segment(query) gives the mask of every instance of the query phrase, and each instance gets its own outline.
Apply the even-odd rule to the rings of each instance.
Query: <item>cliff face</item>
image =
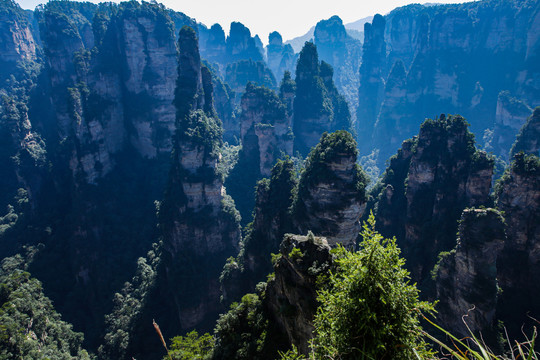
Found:
[[[294,71],[294,67],[297,58],[291,45],[287,44],[283,44],[282,36],[277,32],[273,32],[269,34],[268,44],[266,48],[267,56],[267,62],[268,66],[278,81],[283,77],[285,71]]]
[[[13,2],[7,1],[2,6],[0,13],[0,62],[3,68],[3,73],[8,66],[11,71],[17,62],[27,60],[35,60],[37,55],[37,47],[29,20],[23,10]],[[6,74],[2,74],[2,78],[8,74],[6,70]]]
[[[536,280],[540,274],[540,257],[538,256],[540,247],[540,229],[539,225],[540,187],[539,161],[537,155],[529,155],[517,154],[510,168],[497,185],[497,207],[504,212],[506,223],[507,240],[500,261],[501,266],[498,275],[498,280],[503,291],[499,312],[501,317],[509,323],[513,324],[511,330],[518,333],[520,324],[528,322],[526,313],[539,313],[540,309],[535,299],[540,293],[540,287]]]
[[[368,144],[371,140],[371,134],[375,124],[384,87],[384,72],[386,60],[386,43],[384,37],[384,31],[386,22],[383,16],[377,15],[373,18],[373,22],[364,24],[364,39],[362,61],[359,71],[360,79],[359,77],[360,85],[358,92],[357,129],[361,154],[367,153],[371,150]]]
[[[119,32],[117,36],[120,43],[124,44],[119,54],[126,67],[123,66],[125,92],[122,96],[129,101],[124,110],[125,116],[129,118],[134,131],[128,133],[130,142],[143,158],[155,158],[158,154],[169,153],[172,147],[171,136],[174,130],[175,109],[172,103],[174,98],[174,91],[176,82],[177,54],[173,23],[166,13],[161,12],[157,9],[149,9],[135,18],[131,14],[136,14],[139,10],[135,8],[126,11],[117,24]],[[142,103],[147,105],[135,111],[134,105]]]
[[[242,94],[248,82],[253,82],[266,87],[274,89],[276,88],[276,81],[273,74],[263,61],[254,61],[249,59],[247,60],[240,60],[230,64],[226,67],[225,76],[225,80],[237,94]]]
[[[18,188],[24,189],[32,199],[32,191],[38,191],[38,185],[32,190],[29,184],[40,177],[37,173],[47,160],[45,147],[40,135],[29,120],[29,113],[28,100],[37,81],[40,65],[37,58],[39,50],[33,32],[31,20],[17,3],[10,1],[4,1],[0,5],[0,94],[2,98],[0,106],[0,135],[1,139],[0,154],[0,170],[4,176],[0,207],[5,210]]]
[[[235,200],[242,215],[244,223],[248,224],[253,208],[253,189],[260,178],[269,176],[272,168],[278,159],[284,155],[292,156],[293,143],[291,118],[287,114],[287,110],[285,105],[274,91],[262,86],[258,86],[248,82],[241,100],[240,131],[242,148],[240,152],[238,161],[232,170],[227,180],[227,186],[231,195]]]
[[[292,134],[292,126],[291,119],[287,116],[285,106],[276,94],[265,88],[248,83],[244,94],[242,98],[241,105],[242,112],[240,117],[241,127],[241,137],[245,155],[258,157],[259,171],[262,176],[266,177],[270,175],[270,171],[282,151],[287,155],[292,156],[293,139]],[[256,138],[257,144],[250,141]]]
[[[510,96],[509,92],[504,91],[499,94],[497,102],[495,123],[491,134],[487,130],[487,136],[491,135],[490,139],[485,139],[485,146],[486,150],[490,151],[508,162],[509,151],[520,129],[525,123],[531,113],[532,109],[523,102],[516,99]]]
[[[314,40],[319,53],[320,59],[331,65],[335,69],[334,77],[334,81],[337,88],[342,93],[349,104],[355,104],[358,98],[358,69],[360,65],[362,50],[362,46],[361,42],[349,36],[341,19],[337,15],[328,19],[318,22],[315,28],[314,35]]]
[[[175,102],[177,113],[177,135],[169,184],[161,212],[164,241],[164,246],[171,259],[164,264],[169,284],[175,284],[172,295],[174,297],[181,328],[188,329],[200,324],[209,316],[216,316],[219,309],[218,281],[220,266],[237,248],[240,238],[240,231],[234,206],[226,198],[221,176],[217,171],[218,151],[221,140],[221,126],[213,116],[212,110],[204,112],[205,104],[202,100],[210,89],[205,89],[203,79],[195,32],[191,28],[183,27],[179,34],[179,47],[186,50],[179,59],[177,88]],[[197,296],[187,298],[184,291],[198,289]],[[201,275],[206,281],[196,280]],[[179,281],[178,275],[184,279]]]
[[[540,295],[540,288],[535,280],[540,274],[540,263],[538,255],[540,232],[538,228],[538,208],[540,204],[539,177],[538,166],[540,162],[536,155],[525,155],[521,153],[516,155],[510,167],[496,185],[497,209],[467,209],[463,212],[460,223],[457,245],[453,251],[443,257],[438,266],[436,280],[437,296],[440,301],[438,318],[444,326],[462,335],[468,334],[468,330],[460,320],[470,309],[467,324],[473,332],[481,331],[488,342],[496,343],[497,322],[502,320],[510,337],[518,336],[520,332],[532,325],[528,314],[538,313],[539,309],[535,299]]]
[[[522,151],[526,154],[530,154],[539,155],[540,147],[540,107],[536,107],[534,111],[528,118],[526,122],[521,129],[511,150],[510,155],[512,157],[519,152]]]
[[[58,137],[61,140],[72,136],[78,147],[73,152],[70,167],[74,174],[82,173],[88,183],[94,183],[115,168],[114,156],[129,144],[144,158],[155,158],[161,154],[168,154],[172,148],[171,139],[174,128],[175,109],[172,103],[176,78],[176,63],[177,51],[174,32],[174,24],[164,9],[158,6],[129,4],[123,6],[113,15],[104,10],[99,10],[101,31],[96,33],[98,39],[94,38],[91,25],[92,18],[85,18],[76,7],[64,9],[59,5],[46,7],[40,16],[44,42],[49,66]]]
[[[462,210],[468,206],[478,206],[487,203],[493,169],[493,161],[488,158],[486,154],[475,149],[473,136],[468,130],[464,119],[460,117],[442,117],[438,120],[428,120],[422,125],[420,133],[413,146],[407,142],[386,173],[377,216],[381,232],[385,236],[396,236],[414,280],[420,282],[427,279],[438,255],[442,251],[449,251],[453,246],[457,223]],[[404,220],[393,223],[394,215],[399,213]],[[403,183],[407,179],[405,189]]]
[[[445,327],[464,336],[471,335],[462,320],[463,315],[468,314],[466,322],[470,330],[476,333],[481,330],[485,336],[497,332],[496,311],[499,295],[499,285],[497,281],[497,275],[503,270],[497,260],[505,245],[506,239],[504,218],[498,210],[490,209],[466,209],[461,216],[456,248],[442,259],[438,266],[436,278],[437,297],[440,301],[437,308],[438,312],[437,318]]]
[[[342,129],[346,130],[350,129],[350,115],[347,103],[337,91],[333,82],[333,69],[328,63],[319,63],[317,48],[313,43],[306,42],[300,54],[296,70],[296,94],[293,107],[294,116],[293,125],[295,140],[294,149],[305,156],[312,147],[316,145],[323,133]]]
[[[266,304],[275,321],[282,332],[286,333],[289,343],[296,346],[303,354],[309,353],[309,340],[313,337],[312,333],[314,329],[312,322],[318,306],[317,297],[317,276],[331,267],[332,263],[332,257],[330,253],[330,247],[324,237],[315,237],[311,234],[302,236],[286,234],[280,246],[280,258],[274,266],[275,277],[268,282]]]
[[[501,3],[489,1],[486,2],[428,7],[411,5],[391,11],[385,18],[375,17],[372,25],[367,26],[360,76],[358,119],[358,135],[361,143],[370,142],[360,153],[367,154],[373,147],[381,150],[379,164],[387,158],[403,139],[412,136],[419,121],[437,112],[459,113],[472,120],[471,127],[480,139],[486,129],[492,130],[498,126],[497,111],[500,119],[506,115],[498,100],[499,92],[509,90],[509,96],[523,102],[527,106],[536,106],[535,87],[528,76],[538,70],[529,60],[529,53],[537,53],[538,42],[529,33],[535,25],[537,4],[532,1],[509,1]],[[390,96],[394,99],[393,104],[387,95],[383,96],[382,91],[392,80],[391,70],[399,60],[407,72],[401,96]],[[381,133],[391,134],[398,139],[389,147]],[[396,113],[402,114],[398,122],[394,118]],[[507,153],[507,149],[496,153]],[[501,145],[509,146],[508,142]]]
[[[339,131],[331,134],[323,134],[320,142],[312,151],[306,161],[306,166],[299,183],[298,194],[293,211],[293,220],[297,233],[306,233],[310,229],[316,236],[325,236],[332,247],[338,244],[351,248],[355,247],[358,234],[361,228],[359,220],[365,209],[365,187],[368,179],[356,163],[357,150],[355,142],[350,134],[344,131]]]

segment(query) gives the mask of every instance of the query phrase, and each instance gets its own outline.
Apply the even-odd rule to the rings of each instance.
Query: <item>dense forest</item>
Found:
[[[540,7],[539,0],[485,0],[453,5],[413,4],[365,19],[364,31],[350,30],[337,15],[319,21],[305,39],[285,41],[277,30],[268,35],[267,46],[242,23],[233,22],[227,35],[220,24],[206,25],[156,2],[99,3],[54,0],[25,11],[13,0],[0,1],[0,359],[494,359],[539,358],[536,330],[540,316]]]

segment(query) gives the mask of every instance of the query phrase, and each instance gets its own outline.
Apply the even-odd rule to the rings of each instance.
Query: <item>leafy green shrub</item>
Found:
[[[206,333],[200,336],[197,331],[193,330],[184,336],[177,336],[171,339],[171,343],[169,353],[170,357],[168,356],[164,357],[164,360],[197,360],[208,359],[214,344],[214,339],[210,334]]]
[[[357,359],[361,358],[376,359],[412,359],[417,353],[427,354],[426,345],[422,339],[419,318],[420,312],[433,312],[433,305],[427,302],[419,302],[418,297],[419,292],[415,285],[409,284],[409,273],[403,268],[405,261],[399,256],[400,252],[395,239],[385,239],[375,231],[375,221],[372,213],[361,234],[363,238],[358,253],[350,252],[341,247],[335,251],[337,271],[330,276],[328,288],[321,291],[318,298],[321,305],[314,320],[315,334],[312,345],[315,358]]]

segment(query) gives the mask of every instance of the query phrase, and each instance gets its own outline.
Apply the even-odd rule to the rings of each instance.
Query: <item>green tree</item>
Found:
[[[174,360],[198,360],[207,359],[211,353],[214,345],[214,339],[208,332],[200,336],[197,331],[193,330],[184,336],[177,336],[170,340],[172,340],[169,352],[170,357]],[[165,356],[163,360],[170,360],[169,356]]]
[[[320,292],[318,299],[321,305],[314,320],[315,336],[312,345],[315,358],[350,359],[415,359],[415,353],[420,354],[427,352],[420,330],[419,318],[420,312],[433,312],[433,305],[426,302],[420,302],[418,298],[419,292],[415,285],[409,284],[409,273],[403,268],[405,261],[399,256],[400,252],[395,239],[385,239],[375,231],[375,221],[372,213],[361,234],[363,238],[358,252],[350,252],[341,247],[336,249],[336,271],[330,275],[328,287]]]

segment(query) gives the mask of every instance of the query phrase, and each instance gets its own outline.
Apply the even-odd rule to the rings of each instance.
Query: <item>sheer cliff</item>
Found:
[[[383,163],[400,145],[401,141],[413,135],[422,120],[440,112],[458,113],[471,120],[471,130],[481,139],[485,130],[499,132],[501,126],[509,126],[515,134],[527,117],[514,105],[515,114],[508,114],[503,100],[498,94],[507,90],[505,97],[515,98],[514,103],[523,103],[524,108],[537,106],[538,96],[537,84],[530,75],[538,72],[537,63],[533,63],[531,59],[537,56],[539,47],[537,34],[538,12],[538,1],[485,1],[459,4],[430,6],[410,5],[396,9],[384,17],[376,15],[371,24],[365,24],[365,40],[363,48],[357,115],[357,130],[360,144],[367,144],[360,154],[369,154],[373,148],[379,148],[379,164]],[[514,134],[509,134],[505,140],[498,139],[494,147],[503,146],[505,150],[496,149],[496,155],[507,154]],[[393,71],[400,61],[406,71]],[[390,144],[381,134],[391,134]]]

